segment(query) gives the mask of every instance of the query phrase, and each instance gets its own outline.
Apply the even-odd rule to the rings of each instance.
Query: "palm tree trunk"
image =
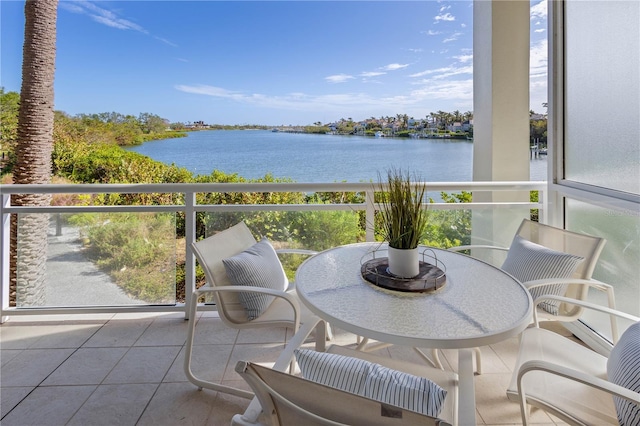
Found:
[[[51,179],[51,156],[53,147],[54,83],[56,48],[56,28],[58,0],[28,0],[25,4],[25,34],[23,50],[22,82],[20,98],[16,152],[16,162],[13,179],[15,184],[48,184]],[[48,215],[26,213],[12,216],[11,261],[11,279],[15,286],[10,293],[15,294],[14,304],[20,306],[37,306],[45,303],[45,272],[47,245]],[[18,206],[32,206],[49,205],[51,196],[44,194],[15,194],[11,203]]]

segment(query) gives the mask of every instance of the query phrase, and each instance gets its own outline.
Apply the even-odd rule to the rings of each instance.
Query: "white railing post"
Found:
[[[185,258],[185,319],[189,320],[189,308],[195,290],[196,278],[196,270],[195,259],[192,248],[192,244],[195,240],[196,236],[196,213],[195,211],[196,197],[195,191],[185,192],[185,245],[186,243]]]
[[[2,194],[0,207],[2,219],[0,230],[0,264],[1,268],[0,281],[0,323],[3,323],[9,318],[4,315],[5,310],[9,307],[10,279],[10,243],[11,215],[4,210],[10,206],[11,200],[11,194]]]
[[[375,201],[374,194],[375,194],[373,190],[369,190],[365,192],[365,205],[366,203],[365,211],[365,240],[368,242],[375,242]]]

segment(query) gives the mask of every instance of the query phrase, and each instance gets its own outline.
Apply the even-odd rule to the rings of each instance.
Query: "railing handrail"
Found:
[[[377,189],[377,183],[371,182],[350,183],[348,182],[318,183],[266,182],[264,183],[198,183],[110,184],[10,184],[0,186],[0,194],[21,194],[92,193],[103,193],[108,192],[129,193],[214,192],[307,192],[339,191],[362,192]],[[425,182],[428,192],[439,191],[464,190],[487,191],[540,190],[546,189],[547,182],[543,181],[475,181],[471,182]]]

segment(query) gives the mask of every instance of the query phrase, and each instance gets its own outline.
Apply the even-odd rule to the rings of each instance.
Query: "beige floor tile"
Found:
[[[24,349],[9,349],[5,350],[4,349],[0,350],[0,365],[4,365],[5,364],[20,354],[23,350]]]
[[[83,385],[100,384],[127,352],[128,348],[80,348],[75,352],[43,382],[43,386],[60,385]]]
[[[284,344],[286,340],[287,330],[285,327],[279,328],[274,327],[272,328],[244,329],[239,331],[237,341],[240,344],[266,343],[279,342]]]
[[[516,363],[519,346],[519,338],[515,337],[499,343],[491,345],[490,347],[502,361],[507,368],[512,371]]]
[[[506,364],[503,360],[494,350],[491,346],[485,346],[480,348],[481,354],[480,360],[483,374],[500,373],[510,373],[512,368]]]
[[[160,426],[164,425],[168,426],[179,425],[205,425],[214,407],[217,393],[205,390],[201,391],[196,387],[190,383],[163,383],[159,387],[141,418],[135,426]]]
[[[185,343],[187,335],[187,328],[188,322],[181,318],[163,318],[159,319],[155,319],[144,332],[133,346],[164,346],[175,345],[180,346]]]
[[[20,355],[14,358],[2,366],[0,370],[0,385],[3,387],[16,386],[37,386],[56,369],[73,353],[73,349],[31,349],[22,351]]]
[[[45,425],[50,426],[61,425],[65,425],[74,414],[90,396],[96,388],[95,386],[56,386],[52,387],[38,387],[23,400],[7,415],[2,420],[2,426]]]
[[[222,393],[218,393],[213,405],[209,419],[207,421],[206,426],[227,426],[230,424],[232,417],[236,414],[243,413],[246,409],[250,402],[250,400]]]
[[[518,404],[507,400],[506,391],[511,378],[511,373],[505,374],[483,374],[475,377],[476,400],[477,410],[480,415],[483,422],[487,424],[516,424],[521,423],[520,409]],[[549,416],[544,412],[538,411],[532,415],[532,422],[552,424],[553,423]]]
[[[220,382],[223,378],[226,367],[233,349],[233,345],[199,345],[194,347],[192,355],[191,368],[192,373],[200,379],[215,382]],[[184,347],[176,358],[162,382],[183,382],[188,380],[184,372]]]
[[[235,367],[238,361],[252,361],[252,362],[271,367],[284,348],[284,344],[271,343],[269,344],[239,344],[235,345],[228,364],[225,370],[223,380],[242,380],[235,371]]]
[[[35,388],[33,387],[4,387],[0,389],[0,418],[4,417],[7,414]]]
[[[177,356],[180,348],[176,346],[164,346],[162,347],[132,347],[122,358],[104,380],[104,384],[133,383],[160,383],[166,375]]]
[[[117,385],[100,385],[66,425],[73,426],[103,426],[135,425],[158,387],[158,384],[121,384]]]
[[[138,319],[136,320],[113,320],[108,322],[97,331],[83,346],[86,347],[125,347],[132,346],[140,337],[153,321],[153,319]]]
[[[194,345],[205,344],[234,344],[237,340],[239,331],[223,323],[219,318],[203,317],[198,320],[194,335]]]
[[[64,322],[47,323],[35,322],[7,322],[0,327],[0,346],[4,349],[31,349],[54,348],[76,348],[83,344],[94,333],[101,327],[102,323],[96,323],[92,322],[88,324],[85,322],[76,323]]]
[[[55,331],[46,334],[41,337],[30,346],[30,349],[45,348],[78,348],[88,340],[93,334],[97,332],[102,325],[93,323],[87,324],[76,324],[66,323],[62,325],[55,326]]]
[[[50,334],[56,332],[57,328],[56,326],[47,324],[35,325],[30,325],[23,323],[17,323],[9,322],[0,326],[0,348],[4,350],[9,349],[28,349],[37,341],[42,337]]]

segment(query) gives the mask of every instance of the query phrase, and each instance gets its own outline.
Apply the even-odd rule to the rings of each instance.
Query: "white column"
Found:
[[[529,1],[475,0],[474,5],[473,59],[474,97],[474,142],[473,181],[529,181],[529,95],[530,5]],[[507,244],[521,220],[528,212],[523,208],[522,216],[510,210],[496,210],[490,213],[473,213],[473,243],[501,242]],[[473,201],[529,201],[528,192],[516,194],[501,192],[494,193],[473,193]]]

